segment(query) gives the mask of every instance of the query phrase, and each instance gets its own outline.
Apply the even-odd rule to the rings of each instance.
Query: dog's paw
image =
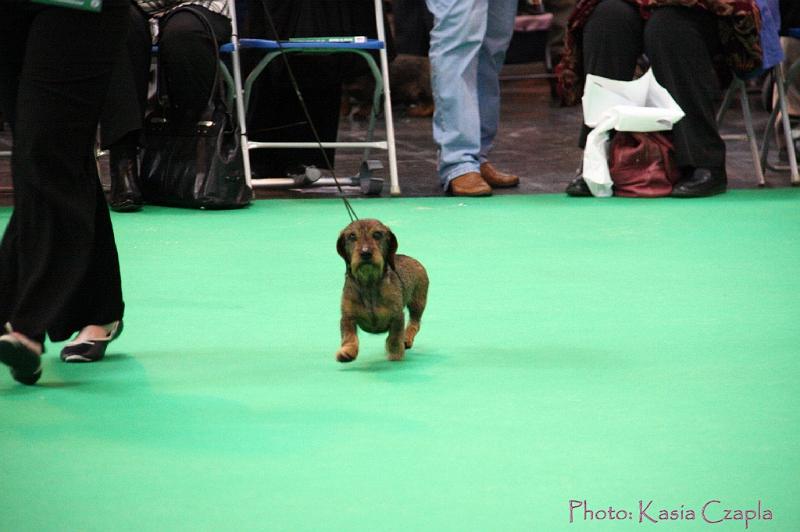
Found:
[[[387,357],[389,361],[399,361],[403,360],[404,356],[404,352],[400,351],[402,352],[391,353],[393,352],[388,353]]]
[[[389,361],[399,361],[403,359],[405,351],[404,342],[404,338],[397,336],[390,336],[386,342],[386,353]]]
[[[416,329],[410,329],[405,332],[404,346],[406,350],[413,348],[414,341],[417,331]]]
[[[348,363],[354,361],[357,357],[357,353],[350,352],[349,350],[343,348],[336,352],[336,360],[341,363]]]

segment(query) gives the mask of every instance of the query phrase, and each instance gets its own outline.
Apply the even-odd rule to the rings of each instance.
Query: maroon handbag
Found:
[[[657,197],[671,195],[673,184],[679,180],[680,172],[675,164],[673,154],[674,148],[669,137],[663,133],[657,132],[640,133],[636,132],[617,132],[611,142],[609,158],[609,172],[614,185],[614,195],[628,197]]]

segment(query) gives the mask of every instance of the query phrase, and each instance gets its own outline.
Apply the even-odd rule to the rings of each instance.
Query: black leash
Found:
[[[280,37],[272,18],[269,8],[266,1],[262,1],[263,6],[269,26],[279,50],[284,64],[286,68],[294,91],[302,108],[308,124],[321,153],[328,170],[331,172],[334,182],[347,211],[351,222],[359,220],[352,206],[346,197],[337,177],[332,164],[323,146],[317,130],[311,117],[289,62],[286,52],[281,43]]]

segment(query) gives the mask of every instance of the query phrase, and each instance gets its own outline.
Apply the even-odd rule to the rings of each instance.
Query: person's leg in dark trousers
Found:
[[[644,39],[645,52],[650,60],[656,78],[667,90],[685,113],[685,117],[674,126],[672,135],[677,165],[683,169],[685,178],[691,180],[698,169],[716,184],[712,192],[724,191],[725,179],[725,143],[720,137],[715,118],[715,100],[719,92],[719,84],[712,60],[713,54],[720,46],[714,15],[695,9],[680,7],[662,7],[654,10],[645,28]],[[680,193],[681,184],[676,187],[676,192]]]
[[[433,18],[426,5],[424,0],[395,0],[393,6],[396,32],[395,39],[398,54],[406,54],[418,56],[427,56],[430,43],[430,32],[433,26]]]
[[[638,60],[644,50],[643,37],[645,23],[636,6],[624,0],[602,0],[592,13],[583,30],[582,53],[585,73],[612,79],[628,81],[633,79]],[[582,168],[576,178],[566,187],[566,194],[573,196],[592,196],[591,192],[582,177]],[[579,137],[579,146],[584,149],[590,128],[583,123]]]
[[[191,121],[197,121],[206,109],[213,87],[217,66],[213,41],[204,24],[195,14],[181,10],[168,17],[160,28],[159,48],[160,64],[163,68],[166,80],[166,89],[171,106],[179,118]],[[220,46],[231,39],[231,25],[228,18],[196,6],[192,8],[201,12],[209,22]]]
[[[638,60],[644,50],[643,37],[645,25],[637,7],[624,0],[602,0],[592,13],[584,28],[583,35],[583,51],[584,69],[586,73],[611,79],[627,81],[633,79]],[[579,142],[581,148],[585,147],[586,137],[591,129],[583,125]]]
[[[16,120],[16,97],[18,90],[18,82],[25,53],[25,44],[28,39],[29,27],[35,13],[30,10],[0,6],[0,109],[13,131]],[[18,290],[18,268],[17,252],[18,230],[16,213],[13,211],[0,244],[0,332],[13,311]],[[41,341],[41,337],[36,336],[35,341]]]
[[[719,87],[711,58],[715,50],[720,46],[714,16],[697,9],[681,7],[662,7],[654,9],[649,20],[645,24],[636,7],[622,0],[605,0],[598,5],[584,28],[583,37],[583,52],[585,72],[613,79],[629,80],[633,77],[638,57],[644,52],[652,65],[654,76],[673,97],[687,115],[673,127],[673,138],[677,165],[683,168],[683,179],[673,190],[673,196],[691,197],[715,194],[725,190],[725,146],[717,130],[714,113],[714,96]],[[566,188],[569,195],[590,195],[589,191],[582,179],[578,178]],[[589,128],[583,125],[580,137],[580,146],[584,147]]]
[[[140,144],[146,106],[151,54],[151,38],[148,19],[135,5],[130,5],[128,38],[115,63],[107,96],[100,121],[102,147],[109,150],[109,160],[111,191],[109,206],[117,212],[133,212],[141,209],[142,200],[138,185],[138,148]]]
[[[109,82],[113,61],[126,35],[126,4],[108,0],[99,14],[70,9],[33,7],[26,4],[0,6],[0,95],[3,109],[10,109],[13,138],[12,172],[14,189],[14,210],[0,249],[0,323],[9,322],[16,332],[41,344],[47,332],[54,341],[66,340],[74,331],[91,324],[105,324],[122,318],[123,308],[118,260],[110,221],[98,177],[93,151],[98,120]]]

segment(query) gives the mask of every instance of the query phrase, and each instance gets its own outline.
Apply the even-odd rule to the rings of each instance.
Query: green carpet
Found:
[[[347,218],[339,200],[261,201],[242,211],[205,212],[149,207],[142,214],[114,215],[127,307],[125,332],[101,364],[68,365],[58,362],[59,345],[49,345],[40,386],[23,388],[0,371],[0,531],[280,530],[285,531],[488,531],[631,530],[745,530],[745,520],[707,523],[700,512],[706,503],[709,522],[724,518],[724,509],[762,509],[762,518],[748,521],[748,530],[798,531],[800,523],[800,189],[737,191],[703,200],[575,200],[560,195],[354,200],[360,218],[378,217],[395,230],[402,252],[422,260],[431,276],[429,303],[416,344],[403,363],[388,363],[383,353],[384,336],[361,335],[361,357],[349,366],[334,362],[339,342],[338,311],[344,268],[334,243]],[[624,510],[623,522],[576,508],[570,525],[570,501],[586,501],[589,510]],[[682,511],[684,519],[652,523],[662,509]],[[0,209],[0,228],[11,211]]]

